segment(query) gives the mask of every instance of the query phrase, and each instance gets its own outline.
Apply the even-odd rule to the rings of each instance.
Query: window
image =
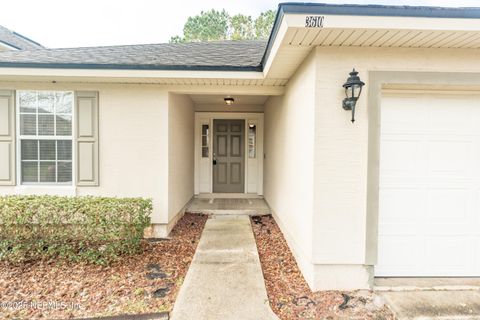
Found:
[[[204,158],[208,158],[209,156],[209,125],[205,124],[203,125],[202,126],[202,157]]]
[[[248,150],[249,158],[256,158],[256,125],[254,124],[249,124],[248,133]]]
[[[20,166],[20,176],[21,182],[26,184],[45,183],[71,184],[73,180],[72,169],[72,142],[73,92],[47,91],[18,91],[17,96],[19,133],[18,138]]]

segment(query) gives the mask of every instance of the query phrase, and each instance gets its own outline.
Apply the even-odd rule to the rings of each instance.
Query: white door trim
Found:
[[[263,113],[246,113],[200,112],[195,112],[195,119],[194,152],[195,160],[194,187],[195,195],[206,193],[212,193],[213,189],[212,153],[213,147],[213,120],[218,119],[234,119],[245,120],[245,142],[244,146],[245,150],[245,182],[244,193],[262,195],[263,193],[263,123],[264,117]],[[253,160],[248,157],[248,124],[255,124],[257,128],[256,135],[256,156]],[[202,158],[201,148],[202,146],[202,137],[201,135],[202,125],[209,124],[209,137],[208,141],[209,151],[209,158]]]

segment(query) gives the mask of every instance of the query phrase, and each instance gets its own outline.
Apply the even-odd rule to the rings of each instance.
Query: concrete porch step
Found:
[[[221,215],[263,215],[270,214],[271,211],[264,199],[260,198],[220,198],[213,197],[209,198],[194,198],[190,204],[186,207],[186,212],[195,213],[199,213]]]

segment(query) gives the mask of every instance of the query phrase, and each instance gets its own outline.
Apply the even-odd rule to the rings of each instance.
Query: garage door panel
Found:
[[[389,266],[392,267],[397,267],[405,269],[410,267],[415,266],[414,259],[410,259],[413,257],[417,259],[420,258],[423,252],[422,248],[418,244],[419,240],[417,236],[413,235],[412,236],[398,237],[392,236],[388,236],[381,236],[380,238],[379,249],[387,249],[392,247],[399,248],[396,250],[385,250],[385,255],[380,256],[378,261],[380,266],[385,267]]]
[[[381,109],[380,167],[379,192],[379,228],[378,263],[375,269],[376,276],[480,276],[480,99],[461,96],[398,95],[390,97],[383,97]]]
[[[424,264],[433,275],[454,275],[457,273],[461,273],[465,271],[466,266],[472,266],[473,260],[469,248],[471,248],[468,239],[462,236],[433,236],[425,237],[425,261],[428,263]]]
[[[429,115],[428,107],[424,105],[419,105],[418,100],[414,97],[405,98],[399,97],[389,97],[389,103],[387,104],[382,103],[381,115],[382,119],[382,123],[381,130],[382,134],[393,132],[397,132],[401,130],[405,132],[423,132],[425,129],[425,123],[428,119]],[[415,113],[415,118],[410,118],[409,114]]]
[[[407,222],[411,223],[419,217],[424,208],[418,205],[425,198],[422,190],[394,188],[395,189],[381,189],[380,194],[381,198],[386,200],[380,204],[379,209],[380,213],[379,218],[379,223],[381,224],[390,222],[391,223]]]
[[[473,203],[474,208],[474,212],[480,212],[480,189],[479,189],[474,193],[476,193],[476,197],[474,197],[474,205]],[[475,214],[473,218],[473,225],[478,229],[480,229],[480,214]]]
[[[433,175],[452,176],[456,178],[464,177],[467,178],[469,174],[469,168],[471,168],[471,164],[473,148],[473,141],[451,140],[449,141],[429,141],[427,151],[427,162],[429,170],[429,174]]]
[[[432,223],[438,222],[455,224],[460,223],[469,223],[469,203],[470,193],[468,189],[459,190],[455,189],[442,189],[438,190],[428,190],[426,218]]]
[[[472,251],[471,253],[473,261],[473,270],[479,270],[480,268],[480,236],[476,237],[472,237],[471,244],[472,242]]]
[[[478,116],[478,97],[452,96],[444,96],[440,98],[432,98],[425,100],[430,104],[429,111],[429,132],[435,133],[450,132],[455,134],[462,133],[466,133],[479,132],[478,126],[476,124],[475,117]]]
[[[381,168],[383,175],[413,175],[418,174],[419,167],[418,169],[419,154],[421,151],[421,141],[410,139],[401,139],[389,136],[383,140],[381,155],[381,159],[385,159],[385,165]]]

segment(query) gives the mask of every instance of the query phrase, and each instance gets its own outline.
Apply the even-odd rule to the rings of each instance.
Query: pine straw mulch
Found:
[[[16,266],[0,262],[0,319],[60,319],[79,317],[86,317],[170,311],[191,262],[208,216],[196,214],[186,214],[175,227],[171,234],[171,239],[154,242],[142,241],[143,253],[136,255],[123,257],[118,261],[108,266],[77,264],[69,262],[39,261]],[[19,308],[11,308],[5,303],[20,302],[25,303]],[[39,303],[51,303],[50,306],[43,306]]]
[[[379,303],[375,303],[373,293],[366,291],[343,292],[339,291],[328,291],[312,292],[309,288],[301,273],[282,233],[271,215],[252,217],[252,223],[264,276],[268,295],[272,309],[281,320],[306,319],[358,319],[391,320],[395,318],[392,312],[385,306]]]

